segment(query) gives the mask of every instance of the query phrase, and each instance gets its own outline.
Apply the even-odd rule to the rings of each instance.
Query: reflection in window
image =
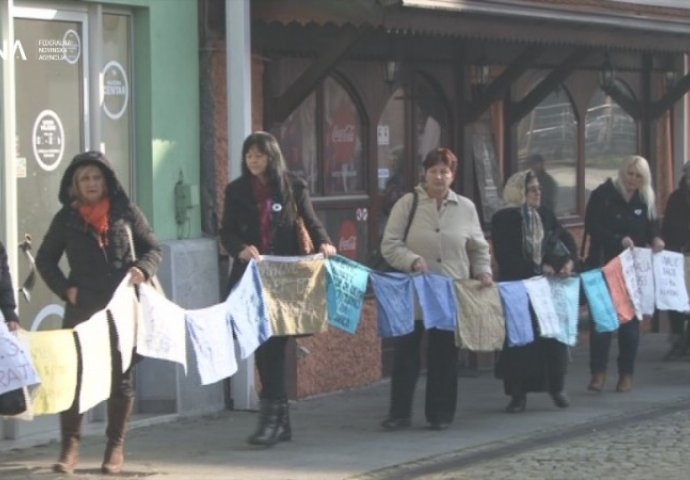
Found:
[[[318,172],[316,160],[316,130],[315,125],[316,95],[311,93],[300,105],[296,110],[292,112],[285,122],[273,131],[279,141],[283,153],[289,170],[301,176],[307,180],[311,192],[317,192],[318,178]]]
[[[377,125],[378,183],[378,191],[382,198],[382,223],[389,213],[394,203],[407,189],[405,151],[404,116],[404,92],[403,88],[397,88],[387,102]]]
[[[428,80],[421,76],[417,76],[414,83],[413,108],[416,133],[416,164],[418,168],[418,175],[421,180],[423,176],[422,163],[428,152],[441,146],[448,141],[446,103],[438,92]]]
[[[325,177],[324,194],[335,194],[359,192],[364,191],[364,179],[366,172],[364,165],[362,142],[361,136],[362,128],[359,114],[350,96],[344,88],[332,78],[328,78],[323,84],[324,111],[323,128]]]
[[[563,87],[559,86],[557,90],[549,95],[518,123],[518,166],[520,170],[531,168],[537,172],[542,188],[542,205],[551,209],[559,216],[576,214],[577,185],[576,166],[577,158],[576,119],[569,96]]]
[[[599,88],[588,105],[585,127],[585,198],[588,199],[590,192],[608,178],[616,176],[622,159],[626,156],[637,153],[637,129],[634,119],[629,115]],[[632,93],[625,84],[616,79],[619,88],[629,91],[628,95],[632,98]]]

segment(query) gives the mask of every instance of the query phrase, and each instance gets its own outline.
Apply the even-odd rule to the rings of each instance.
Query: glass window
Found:
[[[413,109],[415,130],[416,160],[418,179],[423,178],[423,170],[422,163],[428,152],[448,143],[448,132],[446,103],[440,94],[428,80],[420,75],[415,78],[413,98]]]
[[[324,174],[325,178],[324,191],[325,195],[360,192],[364,191],[366,171],[364,163],[361,134],[362,128],[359,112],[347,91],[335,79],[329,78],[324,82],[323,89],[324,114],[323,123],[323,142]]]
[[[378,192],[382,202],[382,214],[380,218],[382,227],[394,203],[405,192],[409,189],[407,180],[405,142],[405,107],[404,103],[405,93],[403,88],[397,88],[387,102],[377,125],[377,142],[378,166],[377,170]]]
[[[316,130],[315,126],[316,94],[311,94],[304,100],[296,110],[292,112],[286,121],[273,132],[278,139],[287,164],[288,169],[306,179],[309,186],[310,192],[318,192],[318,171],[316,159]]]
[[[591,191],[608,178],[616,176],[622,159],[626,156],[637,153],[637,127],[633,118],[629,115],[613,100],[602,90],[598,89],[589,103],[585,123],[585,198],[588,199]],[[627,86],[617,79],[619,88],[627,90],[629,97],[633,97],[632,93]]]
[[[577,214],[577,128],[576,119],[570,98],[565,88],[561,86],[549,95],[518,123],[518,170],[532,168],[537,172],[542,188],[542,204],[553,210],[559,216]]]

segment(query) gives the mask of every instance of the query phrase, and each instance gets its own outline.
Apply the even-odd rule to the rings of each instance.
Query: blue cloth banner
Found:
[[[596,331],[600,333],[616,331],[619,326],[617,314],[603,275],[602,269],[598,268],[596,269],[581,273],[582,284],[588,301],[595,326]]]
[[[406,335],[414,331],[414,290],[412,277],[404,273],[392,273],[372,272],[370,277],[376,298],[379,336],[383,338]]]
[[[234,287],[225,302],[228,308],[231,317],[234,334],[237,339],[242,359],[246,358],[254,352],[258,346],[270,338],[272,334],[265,302],[263,295],[263,287],[258,268],[255,261],[251,260],[239,283]]]
[[[426,330],[434,328],[448,331],[455,332],[457,324],[458,312],[458,303],[456,299],[453,281],[448,277],[435,274],[414,275],[413,281],[419,300],[425,326]]]
[[[579,307],[580,281],[580,277],[570,277],[563,279],[557,278],[549,279],[549,284],[551,288],[554,306],[560,323],[560,333],[553,338],[569,346],[575,346],[577,339],[577,334]]]
[[[525,287],[523,281],[511,281],[509,282],[499,282],[498,286],[505,317],[508,346],[513,347],[526,345],[534,341],[534,332],[529,307],[529,298]]]
[[[327,276],[326,281],[328,318],[331,325],[354,335],[360,322],[361,313],[369,276],[369,269],[358,263],[341,256],[330,257],[326,262]]]

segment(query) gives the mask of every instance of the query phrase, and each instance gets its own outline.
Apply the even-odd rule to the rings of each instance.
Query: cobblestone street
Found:
[[[608,479],[647,480],[655,478],[667,480],[678,480],[690,478],[690,410],[686,409],[637,422],[631,419],[625,426],[616,424],[599,431],[592,429],[591,433],[580,435],[569,440],[558,441],[553,445],[513,454],[508,453],[496,459],[476,463],[435,474],[431,473],[409,478],[423,478],[429,480],[519,480],[575,480]]]

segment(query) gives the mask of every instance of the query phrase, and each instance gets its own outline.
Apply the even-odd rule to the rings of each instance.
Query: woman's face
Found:
[[[624,174],[622,180],[623,185],[626,191],[631,193],[639,189],[643,185],[644,178],[639,172],[636,167],[631,165],[623,172]]]
[[[450,168],[442,163],[439,163],[428,168],[425,173],[425,177],[427,192],[429,196],[437,199],[441,199],[445,198],[454,179],[454,176]]]
[[[538,179],[534,177],[527,183],[526,188],[526,202],[529,207],[538,208],[541,202],[541,190]]]
[[[106,195],[105,178],[100,168],[94,165],[90,165],[80,169],[77,173],[77,186],[80,203],[90,204],[97,203]]]
[[[268,163],[268,155],[260,151],[256,145],[250,147],[245,156],[245,160],[247,167],[251,174],[264,180]]]

